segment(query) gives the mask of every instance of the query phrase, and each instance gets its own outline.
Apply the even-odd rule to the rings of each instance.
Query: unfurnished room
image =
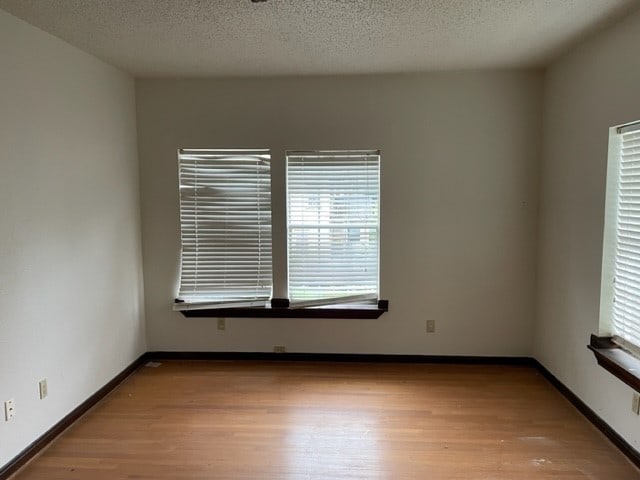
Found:
[[[640,480],[640,2],[627,0],[0,0],[0,480],[225,479]]]

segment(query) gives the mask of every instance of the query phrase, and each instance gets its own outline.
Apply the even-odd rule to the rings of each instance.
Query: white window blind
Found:
[[[179,174],[181,241],[181,266],[179,298],[188,303],[226,303],[263,302],[270,298],[272,285],[271,230],[270,154],[268,150],[179,150]]]
[[[288,286],[289,298],[292,304],[308,304],[336,303],[377,298],[379,280],[379,200],[380,156],[378,151],[322,151],[318,152],[287,152],[287,206]]]
[[[633,349],[640,346],[640,123],[619,128],[617,143],[619,151],[616,223],[613,300],[612,313],[612,328],[614,336],[622,343]]]

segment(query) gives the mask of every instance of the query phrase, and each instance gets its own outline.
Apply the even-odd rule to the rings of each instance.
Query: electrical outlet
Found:
[[[225,330],[226,328],[226,319],[224,318],[218,318],[217,323],[217,329],[220,330]]]
[[[47,381],[48,380],[44,379],[39,382],[39,391],[40,399],[42,399],[46,398],[48,394],[48,390]]]
[[[435,333],[435,320],[427,320],[426,323],[426,332],[429,333]]]
[[[273,351],[276,353],[285,353],[286,351],[286,350],[285,346],[274,346]]]
[[[15,415],[15,401],[14,399],[10,399],[6,401],[5,401],[4,405],[5,409],[5,419],[6,421],[10,421]]]
[[[633,393],[632,402],[632,412],[636,414],[636,415],[640,415],[640,394],[636,392]]]

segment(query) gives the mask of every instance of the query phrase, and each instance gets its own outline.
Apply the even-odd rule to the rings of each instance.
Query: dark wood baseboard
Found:
[[[627,441],[611,428],[612,427],[599,416],[565,385],[558,379],[538,361],[534,360],[536,367],[545,378],[579,411],[597,428],[633,463],[640,469],[640,452],[630,445]]]
[[[147,359],[152,360],[209,360],[284,361],[333,362],[387,363],[435,363],[446,364],[519,365],[536,366],[535,360],[530,357],[470,356],[424,355],[376,354],[319,353],[283,353],[261,352],[211,352],[157,351],[147,352]]]
[[[457,364],[500,365],[518,365],[534,367],[628,458],[640,469],[640,453],[636,450],[566,386],[533,357],[502,357],[422,355],[351,354],[327,353],[281,353],[259,352],[183,352],[158,351],[145,353],[31,444],[7,464],[0,469],[0,480],[6,480],[35,456],[55,438],[121,383],[124,379],[149,360],[228,360],[263,361],[308,361],[339,362],[386,363]]]
[[[115,388],[126,378],[144,363],[148,360],[146,352],[138,358],[106,384],[83,402],[28,446],[8,463],[0,468],[0,480],[6,480],[34,457],[54,439]]]

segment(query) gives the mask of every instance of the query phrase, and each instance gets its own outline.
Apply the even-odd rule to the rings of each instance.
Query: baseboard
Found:
[[[597,428],[633,463],[640,469],[640,452],[634,448],[607,423],[589,407],[574,393],[539,362],[533,358],[536,367],[545,378],[579,411]]]
[[[140,366],[150,360],[234,360],[257,361],[304,361],[380,363],[465,364],[490,365],[518,365],[534,367],[629,459],[640,469],[640,453],[635,449],[577,396],[539,362],[531,357],[522,357],[419,355],[316,353],[229,352],[195,352],[173,351],[155,351],[143,354],[126,368],[32,443],[7,464],[0,469],[0,480],[6,480],[45,447],[55,438],[109,393]]]
[[[263,361],[298,361],[321,362],[349,362],[372,363],[422,363],[445,364],[471,364],[494,365],[515,365],[536,366],[536,362],[532,357],[470,356],[426,355],[374,354],[322,353],[296,353],[250,352],[208,352],[196,351],[192,352],[178,351],[152,351],[147,353],[147,359],[152,360],[228,360]]]
[[[0,468],[0,480],[6,480],[34,457],[54,439],[109,393],[140,366],[146,362],[147,354],[145,353],[138,358],[106,384],[63,418],[28,446],[5,465]]]

